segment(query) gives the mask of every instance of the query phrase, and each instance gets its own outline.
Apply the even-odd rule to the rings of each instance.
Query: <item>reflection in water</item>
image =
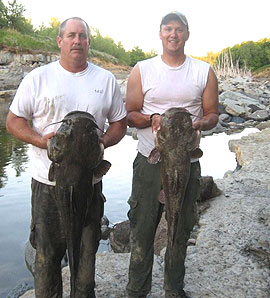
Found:
[[[7,133],[5,127],[0,126],[0,189],[6,184],[8,177],[5,169],[7,165],[11,164],[12,168],[16,171],[16,176],[20,176],[25,169],[24,164],[28,161],[28,157],[27,152],[28,145],[17,140],[14,137]]]

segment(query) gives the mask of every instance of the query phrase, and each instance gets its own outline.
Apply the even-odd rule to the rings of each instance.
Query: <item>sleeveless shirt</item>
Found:
[[[186,109],[193,115],[201,117],[203,116],[202,104],[202,95],[206,86],[210,67],[208,63],[186,56],[185,62],[178,67],[173,67],[169,66],[163,62],[161,56],[157,56],[153,58],[138,62],[139,69],[141,78],[142,90],[144,97],[143,107],[140,111],[144,114],[163,113],[168,109],[172,107],[181,107]],[[138,151],[147,158],[154,147],[154,142],[155,136],[152,132],[151,126],[146,128],[137,130],[138,142]],[[197,117],[192,116],[193,122]]]

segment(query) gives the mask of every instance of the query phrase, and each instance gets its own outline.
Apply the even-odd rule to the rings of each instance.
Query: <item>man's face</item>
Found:
[[[58,36],[57,39],[57,44],[61,51],[61,59],[64,63],[69,62],[73,62],[84,63],[87,61],[87,57],[90,44],[90,40],[88,34],[87,29],[84,23],[78,20],[71,19],[67,21],[65,29],[62,37]]]
[[[189,36],[189,32],[187,28],[182,22],[174,20],[172,20],[166,24],[161,26],[160,33],[160,38],[162,42],[163,48],[163,50],[167,52],[176,53],[184,50],[185,42],[188,40]]]

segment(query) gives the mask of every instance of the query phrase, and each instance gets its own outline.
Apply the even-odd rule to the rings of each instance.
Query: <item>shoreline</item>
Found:
[[[201,216],[199,222],[200,227],[196,244],[188,247],[186,263],[186,276],[185,280],[187,293],[193,298],[206,297],[244,297],[256,297],[265,298],[269,297],[269,281],[270,271],[269,266],[270,248],[268,236],[270,221],[270,143],[270,127],[259,132],[251,134],[238,140],[230,140],[230,147],[236,154],[240,169],[226,173],[223,179],[214,180],[222,191],[221,195],[208,201],[211,205]],[[97,254],[96,271],[96,293],[97,297],[123,298],[127,296],[125,289],[128,271],[129,253],[118,253],[107,252]],[[164,298],[163,285],[164,249],[160,256],[155,256],[153,271],[152,291],[147,298]],[[64,298],[69,296],[69,267],[63,268]],[[22,298],[34,298],[34,289],[23,294]]]

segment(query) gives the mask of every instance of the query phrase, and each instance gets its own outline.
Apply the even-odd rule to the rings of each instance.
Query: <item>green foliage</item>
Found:
[[[141,49],[137,46],[138,47],[134,47],[129,53],[130,53],[130,65],[133,66],[139,61],[144,60],[146,59],[145,54],[142,50],[143,49]]]
[[[222,60],[225,53],[230,53],[231,58],[233,65],[238,65],[240,69],[248,68],[253,71],[257,69],[266,65],[270,64],[270,39],[265,38],[260,40],[256,42],[250,41],[245,42],[236,45],[231,48],[229,47],[223,50],[219,55],[216,60],[216,64],[220,64]]]
[[[148,59],[154,57],[158,55],[156,51],[152,49],[150,52],[145,53],[145,58]]]
[[[0,150],[0,189],[6,184],[7,178],[6,170],[7,165],[11,166],[16,172],[16,177],[20,176],[22,172],[26,170],[24,165],[28,160],[27,149],[28,145],[16,139],[6,131],[5,127],[0,124],[0,145],[1,143]]]
[[[24,6],[15,0],[9,1],[7,6],[0,0],[0,44],[16,48],[19,50],[36,50],[54,52],[58,52],[58,48],[56,42],[56,38],[58,34],[58,28],[61,22],[56,18],[51,18],[48,28],[42,24],[38,29],[34,29],[30,20],[26,20],[23,14],[25,10]],[[222,69],[233,65],[240,69],[247,69],[255,70],[264,66],[270,64],[270,39],[266,38],[257,42],[249,41],[236,45],[231,48],[227,48],[218,53],[209,52],[206,57],[196,57]],[[139,61],[153,57],[158,54],[153,50],[149,53],[145,53],[137,46],[130,51],[125,50],[121,42],[115,43],[113,39],[107,36],[103,37],[100,33],[98,29],[92,28],[90,57],[95,56],[116,64],[124,64],[133,66]],[[222,63],[226,64],[222,68]],[[225,56],[230,58],[224,59]]]
[[[58,29],[61,23],[59,19],[52,17],[51,18],[49,23],[50,25],[50,27],[46,27],[43,23],[39,28],[39,29],[35,31],[36,34],[41,37],[52,40],[55,43],[57,35],[58,35]]]
[[[104,37],[100,34],[99,30],[95,28],[91,28],[92,33],[91,38],[91,48],[100,52],[104,52],[113,56],[117,59],[120,63],[129,64],[129,56],[126,52],[123,46],[120,41],[117,45],[112,38],[108,37],[109,36]]]
[[[139,47],[135,47],[130,51],[126,52],[123,46],[120,41],[117,45],[113,39],[107,36],[103,37],[100,33],[98,29],[92,28],[91,29],[93,33],[91,37],[91,47],[92,49],[100,52],[104,52],[116,58],[119,62],[119,63],[126,64],[132,66],[134,66],[138,61],[146,59],[157,55],[155,51],[152,50],[150,53],[144,53]]]
[[[3,45],[9,47],[15,48],[19,51],[38,50],[42,52],[54,52],[58,51],[58,48],[55,41],[41,37],[36,34],[30,35],[21,33],[15,30],[9,29],[5,29],[7,30],[0,30],[0,45]]]
[[[91,48],[89,52],[89,56],[91,57],[95,57],[99,58],[104,61],[114,63],[112,64],[117,64],[119,63],[116,57],[113,56],[107,53],[103,52],[101,52],[92,48]]]
[[[7,26],[7,21],[5,15],[6,17],[7,10],[5,6],[1,0],[0,1],[0,28],[6,28]]]
[[[130,66],[134,66],[138,61],[140,61],[151,58],[158,55],[157,54],[153,49],[151,52],[145,53],[137,46],[130,51],[129,50],[130,60]]]
[[[33,31],[33,27],[31,23],[31,21],[26,20],[23,14],[25,10],[23,5],[18,3],[17,4],[17,0],[13,0],[12,2],[8,2],[8,6],[6,8],[2,1],[1,0],[0,7],[0,28],[7,28],[16,30],[22,33],[24,33],[31,34]]]
[[[219,53],[207,52],[207,56],[203,57],[195,57],[194,55],[194,58],[204,61],[212,65],[214,65],[216,62],[217,58],[219,55]]]

